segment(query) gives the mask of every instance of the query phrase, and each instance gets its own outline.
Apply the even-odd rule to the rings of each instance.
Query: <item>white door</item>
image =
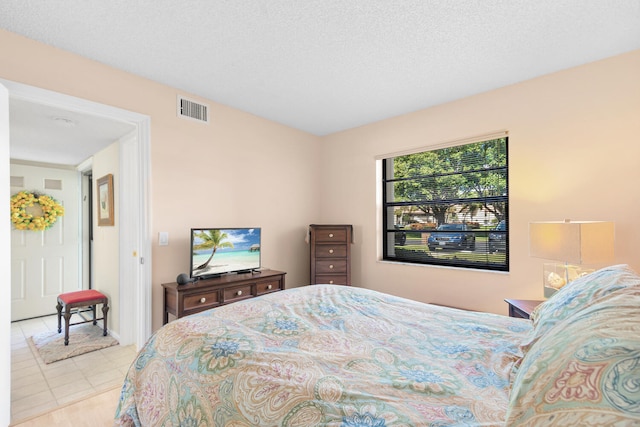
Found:
[[[64,215],[49,229],[42,231],[19,230],[12,228],[11,235],[12,265],[11,273],[12,298],[11,321],[19,320],[56,313],[57,296],[61,293],[81,289],[79,269],[80,243],[79,208],[79,180],[78,171],[17,164],[11,164],[11,195],[23,190],[49,195],[64,207]]]

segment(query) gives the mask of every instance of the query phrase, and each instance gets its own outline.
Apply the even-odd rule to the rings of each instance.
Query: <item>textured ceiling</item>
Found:
[[[320,136],[461,98],[567,68],[640,48],[640,1],[636,0],[308,0],[184,0],[1,0],[0,5],[0,27],[141,76]]]

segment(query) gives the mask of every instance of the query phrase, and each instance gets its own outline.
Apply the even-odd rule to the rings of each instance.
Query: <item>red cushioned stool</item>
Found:
[[[57,299],[58,327],[58,333],[61,333],[61,323],[62,309],[65,309],[64,315],[65,323],[65,335],[64,344],[68,346],[69,338],[69,326],[91,322],[96,325],[98,320],[103,320],[103,336],[107,336],[107,314],[109,309],[108,304],[108,298],[100,292],[93,289],[60,294]],[[93,315],[93,319],[71,324],[69,322],[72,314],[70,309],[81,307],[88,307],[89,305],[92,309]],[[96,308],[97,304],[102,304],[103,318],[96,318]]]

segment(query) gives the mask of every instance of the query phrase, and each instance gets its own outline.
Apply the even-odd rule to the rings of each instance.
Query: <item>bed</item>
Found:
[[[603,269],[570,283],[534,311],[532,321],[425,304],[361,288],[330,285],[314,285],[278,292],[175,320],[158,330],[140,351],[125,379],[115,417],[116,426],[373,426],[640,425],[640,278],[625,265]]]

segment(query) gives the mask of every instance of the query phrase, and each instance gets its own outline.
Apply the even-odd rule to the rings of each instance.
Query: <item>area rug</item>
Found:
[[[118,341],[109,335],[103,337],[103,327],[89,323],[80,325],[70,326],[69,343],[66,347],[64,344],[64,329],[60,334],[55,331],[38,334],[29,338],[30,342],[38,352],[43,361],[48,364],[90,352],[98,350],[118,344]]]

